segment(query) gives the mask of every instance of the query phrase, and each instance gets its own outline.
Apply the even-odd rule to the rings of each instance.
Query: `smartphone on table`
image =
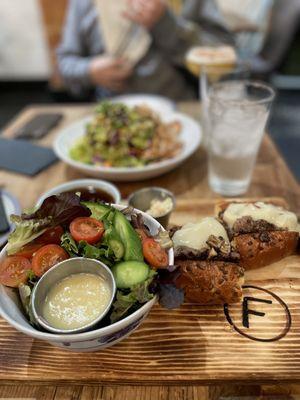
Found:
[[[63,117],[63,113],[42,113],[36,115],[27,122],[20,128],[15,132],[15,139],[31,139],[35,140],[40,139],[43,137],[55,127],[56,127]]]

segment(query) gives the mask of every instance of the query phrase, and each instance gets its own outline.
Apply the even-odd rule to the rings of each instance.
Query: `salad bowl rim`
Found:
[[[0,283],[0,316],[4,319],[12,326],[18,330],[28,335],[37,339],[47,340],[51,342],[67,342],[71,343],[76,342],[84,342],[87,340],[93,340],[105,335],[114,333],[115,332],[126,327],[140,318],[148,311],[150,311],[153,306],[158,300],[158,296],[156,293],[154,297],[144,304],[136,311],[124,318],[116,322],[106,326],[86,332],[66,334],[57,334],[49,332],[44,332],[31,325],[28,320],[26,321],[30,328],[10,317],[10,316],[3,307],[1,303],[1,297],[5,295],[5,290],[14,290],[6,287]],[[143,215],[143,218],[149,219],[158,229],[165,231],[162,225],[151,216],[140,210],[133,208],[133,210]],[[172,247],[168,252],[169,263],[174,263],[174,251]],[[0,251],[0,262],[6,254],[7,245]],[[128,207],[118,204],[111,204],[115,209],[122,210]],[[23,311],[24,316],[27,320],[27,317]]]

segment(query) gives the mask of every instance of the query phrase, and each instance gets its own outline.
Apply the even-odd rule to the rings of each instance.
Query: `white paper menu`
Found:
[[[123,46],[124,39],[132,27],[132,22],[126,19],[123,15],[124,10],[128,7],[126,0],[94,0],[95,6],[98,13],[100,28],[104,41],[107,53],[115,56],[119,49],[124,47],[121,55],[128,60],[128,62],[134,65],[146,54],[151,44],[151,37],[145,28],[138,26],[136,26],[133,33],[130,37],[130,40]]]

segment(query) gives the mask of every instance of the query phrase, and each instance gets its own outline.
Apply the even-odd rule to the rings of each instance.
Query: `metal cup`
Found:
[[[31,298],[31,306],[35,322],[45,329],[51,332],[64,334],[77,333],[89,330],[101,320],[106,315],[110,308],[114,298],[116,290],[115,280],[109,268],[100,261],[81,257],[76,258],[71,258],[59,263],[44,274],[34,287]],[[105,280],[110,284],[111,299],[104,311],[102,311],[97,318],[85,326],[73,329],[65,330],[56,328],[50,325],[43,316],[43,307],[45,299],[51,287],[52,287],[63,279],[73,274],[77,274],[78,273],[89,273],[101,276]]]
[[[151,187],[147,188],[144,188],[134,192],[128,197],[128,205],[145,212],[149,209],[151,205],[151,201],[155,199],[163,201],[168,197],[171,198],[173,205],[172,209],[164,215],[154,218],[166,229],[169,222],[170,216],[175,207],[175,198],[173,193],[163,188],[157,187]]]

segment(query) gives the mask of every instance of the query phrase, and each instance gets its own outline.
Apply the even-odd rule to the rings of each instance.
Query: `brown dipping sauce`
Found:
[[[100,189],[96,188],[95,189],[92,185],[87,187],[81,188],[77,188],[66,193],[80,193],[80,200],[83,201],[102,201],[108,203],[112,203],[114,202],[114,198],[108,193]]]

